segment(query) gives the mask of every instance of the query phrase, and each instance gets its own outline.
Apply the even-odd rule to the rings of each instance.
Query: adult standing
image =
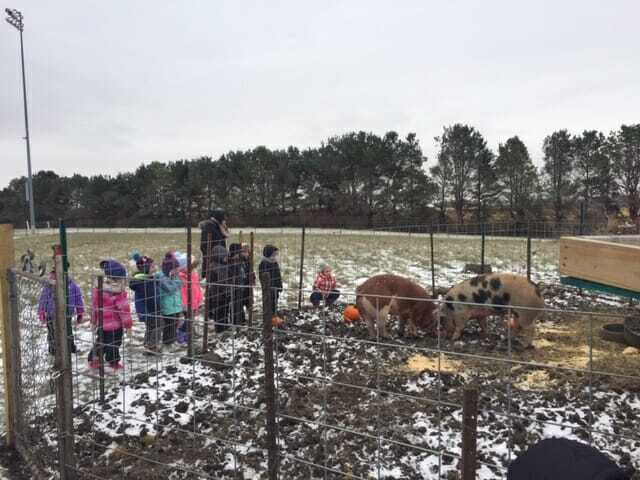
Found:
[[[214,247],[219,246],[227,248],[227,239],[229,236],[229,231],[226,220],[227,216],[224,209],[217,208],[209,212],[209,219],[203,221],[198,225],[201,229],[201,236],[200,249],[202,253],[202,277],[209,281],[208,268],[210,264],[210,260]]]

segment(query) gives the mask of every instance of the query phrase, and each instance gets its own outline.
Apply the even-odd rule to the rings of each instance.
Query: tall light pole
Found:
[[[26,91],[25,66],[24,61],[23,34],[24,25],[23,22],[23,16],[21,12],[15,9],[6,8],[5,11],[7,15],[6,21],[19,31],[20,39],[21,64],[22,68],[23,97],[25,125],[25,135],[27,154],[28,177],[27,182],[27,192],[30,214],[30,228],[34,231],[36,227],[35,218],[35,210],[33,190],[32,172],[30,150],[29,126],[28,121],[27,96]]]

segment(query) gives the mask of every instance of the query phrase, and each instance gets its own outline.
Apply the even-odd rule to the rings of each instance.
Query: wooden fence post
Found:
[[[263,336],[265,371],[265,386],[267,439],[268,461],[268,476],[269,480],[277,480],[278,466],[277,457],[276,404],[274,370],[273,339],[273,329],[272,318],[273,302],[270,275],[267,271],[259,276],[262,287],[263,321]]]
[[[16,418],[16,406],[13,400],[12,393],[15,387],[13,384],[15,366],[11,360],[12,339],[10,299],[10,287],[8,273],[9,269],[14,267],[15,249],[13,235],[13,226],[9,224],[0,224],[0,309],[1,329],[0,334],[3,344],[4,380],[4,397],[6,425],[6,444],[14,447],[15,441],[14,419]]]
[[[466,386],[463,391],[462,446],[462,480],[476,480],[477,432],[478,402],[478,391],[476,386]]]
[[[58,422],[60,475],[61,480],[71,480],[76,478],[75,472],[73,414],[73,382],[71,366],[70,345],[70,340],[72,332],[68,330],[67,313],[67,297],[68,291],[65,270],[66,259],[62,253],[62,249],[58,247],[55,258],[56,290],[55,348],[55,375],[57,379],[57,391],[56,395],[57,417]]]

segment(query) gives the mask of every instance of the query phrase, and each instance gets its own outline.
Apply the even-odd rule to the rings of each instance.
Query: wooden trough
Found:
[[[599,236],[577,237],[561,237],[560,242],[560,267],[561,283],[584,289],[594,290],[627,298],[640,299],[640,235],[630,235],[626,236]]]

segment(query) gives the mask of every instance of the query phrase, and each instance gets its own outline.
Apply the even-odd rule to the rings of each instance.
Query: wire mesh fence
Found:
[[[58,431],[55,425],[55,420],[57,412],[55,382],[54,358],[55,348],[54,344],[55,328],[51,317],[47,314],[41,314],[45,296],[52,294],[52,286],[48,278],[44,279],[21,272],[11,272],[10,276],[13,323],[13,340],[15,348],[13,354],[15,378],[11,394],[15,408],[13,421],[16,435],[16,445],[21,454],[29,461],[31,467],[42,474],[58,470]]]
[[[76,348],[72,355],[75,474],[78,478],[266,478],[274,469],[279,478],[450,478],[463,467],[469,422],[466,391],[477,392],[475,467],[477,478],[504,478],[509,462],[539,439],[555,435],[579,439],[609,453],[622,464],[639,466],[640,439],[634,421],[640,410],[638,360],[597,337],[601,325],[634,313],[623,304],[593,303],[593,297],[580,298],[575,290],[557,287],[557,243],[551,240],[519,238],[496,226],[475,236],[456,233],[370,232],[366,235],[335,232],[291,232],[234,236],[227,243],[252,243],[253,257],[249,271],[257,272],[266,245],[278,246],[282,281],[274,297],[271,283],[262,291],[249,275],[242,282],[228,272],[219,277],[189,275],[199,267],[181,267],[175,251],[199,251],[182,236],[167,236],[155,247],[146,237],[120,238],[121,243],[104,245],[124,266],[127,253],[141,245],[155,261],[158,272],[142,272],[144,313],[130,284],[140,271],[132,264],[125,279],[110,274],[101,282],[95,272],[99,262],[86,254],[84,233],[69,234],[71,279],[81,287],[87,310],[82,321],[72,323]],[[540,310],[534,350],[523,349],[501,321],[491,321],[486,334],[470,321],[460,342],[448,339],[436,314],[432,331],[419,331],[417,338],[401,337],[398,322],[391,322],[389,339],[379,327],[372,338],[364,322],[344,322],[344,307],[357,303],[356,286],[381,271],[409,277],[441,294],[455,283],[474,277],[474,265],[491,265],[494,271],[513,271],[540,283],[548,305]],[[325,263],[334,267],[341,295],[332,305],[311,306],[314,277]],[[180,311],[162,310],[167,290],[159,285],[180,278]],[[46,328],[37,322],[24,325],[39,333],[38,354],[47,359]],[[164,327],[152,349],[146,334],[160,325]],[[42,427],[56,433],[55,419],[45,416]],[[441,300],[409,297],[405,300],[445,305]],[[380,311],[381,295],[370,295],[370,302]],[[176,262],[163,273],[168,251]],[[232,270],[227,253],[219,270]],[[178,342],[179,332],[187,333],[185,345]],[[202,290],[202,300],[193,300],[193,292]],[[475,307],[455,300],[448,304]]]

